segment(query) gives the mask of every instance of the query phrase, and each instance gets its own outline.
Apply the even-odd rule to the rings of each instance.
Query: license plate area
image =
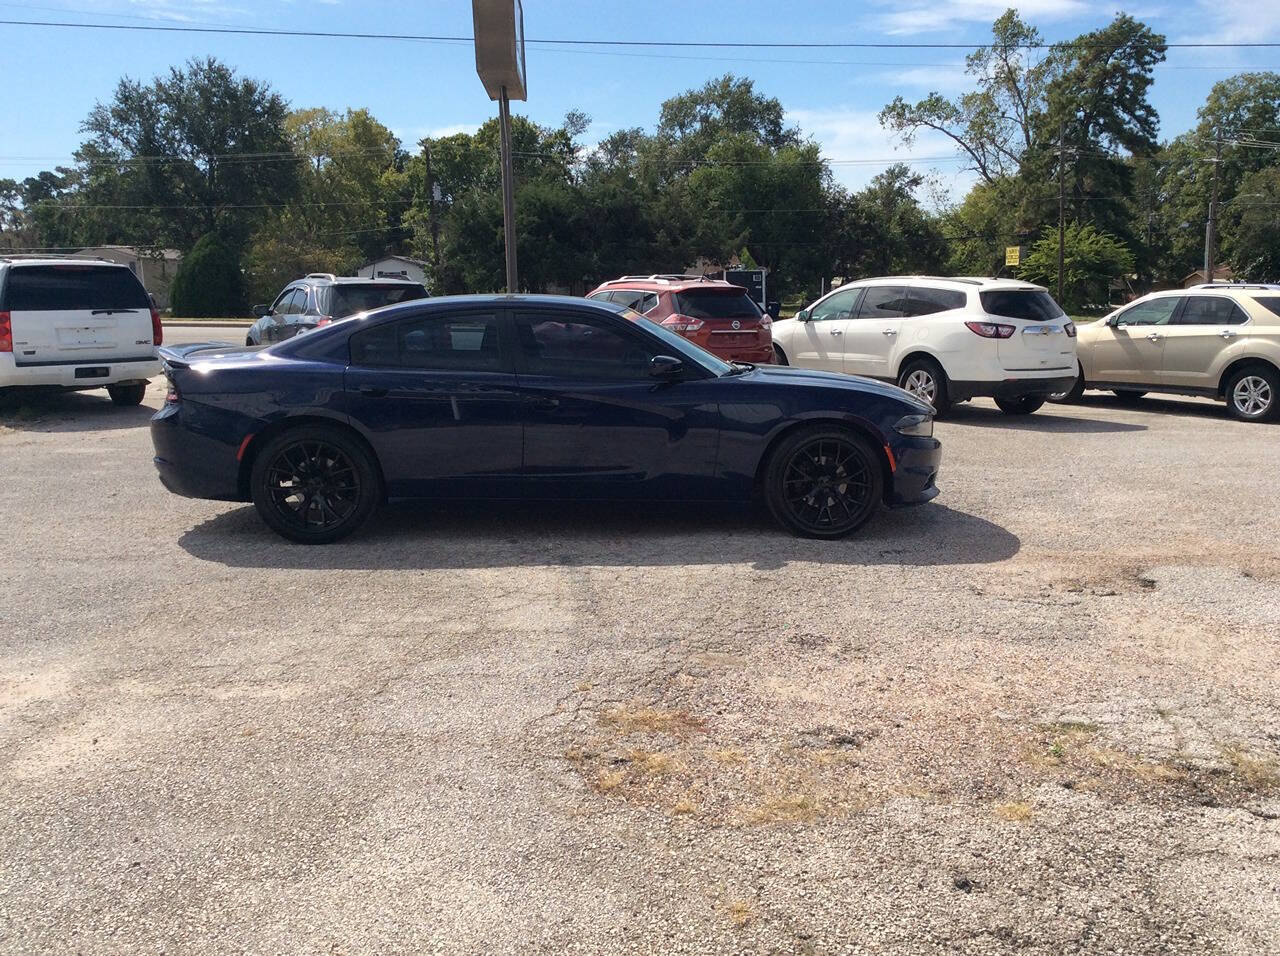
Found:
[[[76,369],[73,376],[77,379],[91,379],[108,377],[110,373],[109,367],[81,367]]]

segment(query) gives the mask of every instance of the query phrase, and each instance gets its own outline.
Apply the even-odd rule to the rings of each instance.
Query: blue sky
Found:
[[[77,30],[0,25],[6,83],[0,84],[0,177],[22,177],[67,161],[80,141],[79,124],[98,100],[107,100],[122,74],[147,79],[192,56],[215,55],[247,75],[266,80],[296,107],[367,107],[411,148],[422,135],[473,129],[495,112],[475,73],[471,44],[337,39],[190,35]],[[624,126],[653,126],[662,100],[728,71],[753,78],[759,90],[780,99],[792,120],[821,144],[838,180],[859,187],[896,158],[911,161],[957,195],[970,181],[946,140],[927,136],[905,149],[877,126],[874,114],[896,95],[917,99],[934,90],[950,96],[966,88],[962,50],[700,50],[588,51],[528,47],[529,101],[514,108],[550,125],[574,107],[593,117],[588,142]],[[983,0],[866,0],[862,2],[616,2],[612,0],[525,0],[527,37],[669,40],[983,42],[1006,3]],[[470,35],[472,6],[465,0],[396,3],[366,0],[37,0],[33,3],[0,2],[0,19],[74,20],[118,24],[167,22],[280,29]],[[1152,0],[1126,10],[1177,42],[1280,40],[1280,3],[1270,0]],[[1212,83],[1242,69],[1280,69],[1280,50],[1172,50],[1151,90],[1167,138],[1188,128]],[[1036,0],[1015,5],[1050,41],[1069,38],[1110,21],[1118,5],[1077,0]]]

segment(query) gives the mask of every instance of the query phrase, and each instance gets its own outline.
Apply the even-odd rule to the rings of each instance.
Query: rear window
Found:
[[[1259,304],[1280,318],[1280,296],[1253,296],[1254,300]]]
[[[707,319],[758,318],[761,313],[755,303],[744,291],[738,290],[695,289],[676,293],[675,298],[678,313],[692,318]]]
[[[128,268],[90,265],[48,265],[44,266],[18,266],[10,269],[4,285],[2,311],[75,311],[117,309],[149,310],[151,305],[148,295],[140,282]]]
[[[1048,292],[1031,290],[1028,291],[1007,290],[984,292],[979,294],[984,311],[990,315],[1034,321],[1044,321],[1062,318],[1065,314]]]
[[[351,315],[403,302],[426,297],[426,289],[420,284],[369,286],[345,284],[332,287],[332,302],[330,314],[335,318],[344,318]]]

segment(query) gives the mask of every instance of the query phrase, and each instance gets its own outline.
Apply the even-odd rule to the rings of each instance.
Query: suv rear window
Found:
[[[1280,296],[1253,296],[1254,300],[1260,305],[1277,316],[1280,316]]]
[[[5,282],[0,310],[11,311],[74,311],[118,309],[150,310],[151,302],[143,286],[128,268],[91,265],[12,266]]]
[[[368,285],[345,284],[332,286],[330,315],[335,318],[340,318],[398,303],[426,297],[426,290],[421,284],[387,285]]]
[[[679,314],[693,318],[706,319],[758,318],[761,314],[760,310],[745,291],[725,289],[694,289],[681,292],[675,294],[676,310]]]
[[[1009,290],[981,292],[980,297],[984,311],[990,315],[1034,321],[1046,321],[1060,318],[1066,315],[1048,292],[1031,290],[1025,291]]]

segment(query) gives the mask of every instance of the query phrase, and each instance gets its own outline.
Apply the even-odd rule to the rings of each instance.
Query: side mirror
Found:
[[[253,306],[252,310],[254,315],[260,318],[271,314],[270,306],[265,304],[258,304]]]
[[[802,309],[796,313],[794,317],[796,321],[802,322],[806,322],[810,321],[810,312],[806,309]]]
[[[1120,315],[1113,315],[1107,319],[1107,325],[1113,328],[1118,328],[1120,325]]]
[[[683,361],[675,357],[667,355],[657,355],[651,358],[649,365],[649,375],[656,378],[670,378],[683,372],[684,368]]]

